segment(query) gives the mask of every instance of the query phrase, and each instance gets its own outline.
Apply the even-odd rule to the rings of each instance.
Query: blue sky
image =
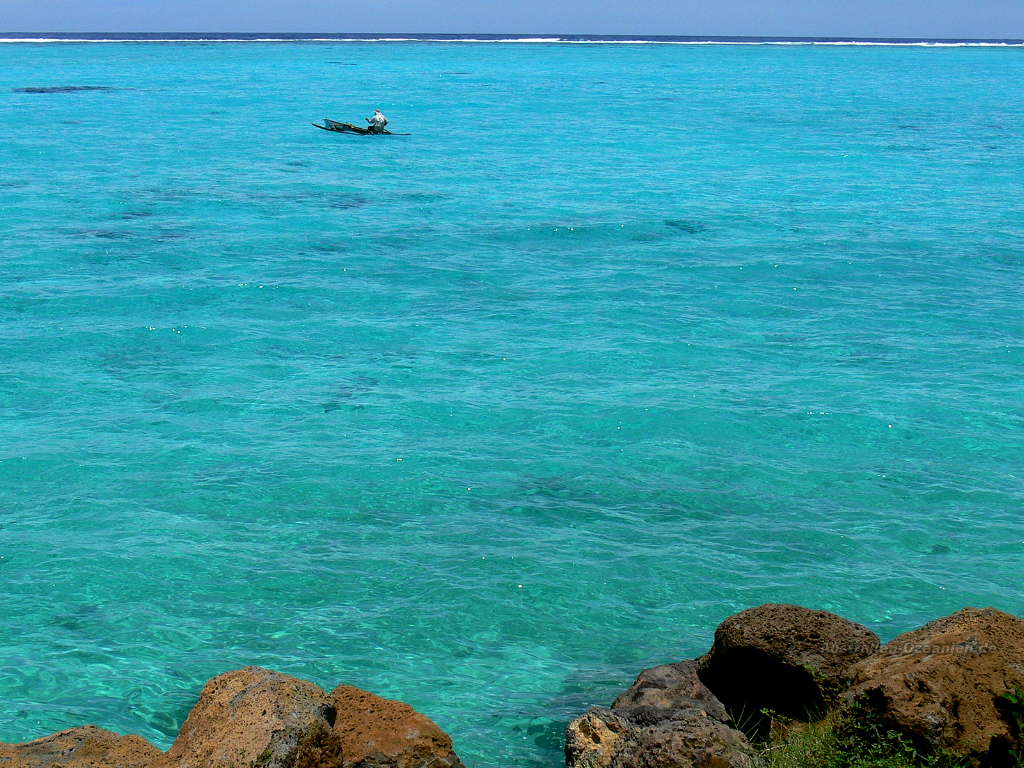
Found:
[[[1024,38],[1024,0],[359,0],[88,0],[0,0],[0,31],[110,31],[449,32],[581,33],[620,34],[965,37]]]

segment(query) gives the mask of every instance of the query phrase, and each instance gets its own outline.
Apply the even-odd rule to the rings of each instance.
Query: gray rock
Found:
[[[644,670],[629,689],[617,698],[611,708],[595,707],[568,725],[566,741],[566,763],[569,768],[749,768],[753,751],[744,734],[732,727],[724,706],[698,678],[696,661],[685,661]]]
[[[570,768],[750,768],[752,749],[742,733],[715,719],[699,708],[668,709],[642,706],[626,709],[593,708],[568,726],[566,742],[566,765]]]
[[[711,717],[723,722],[730,722],[724,706],[704,684],[698,676],[698,663],[694,659],[655,667],[642,671],[630,688],[618,697],[612,705],[612,709],[624,709],[643,706],[669,709],[690,708],[704,709]]]

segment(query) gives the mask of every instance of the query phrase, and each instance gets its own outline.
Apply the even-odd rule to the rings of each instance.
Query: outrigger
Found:
[[[359,135],[402,135],[407,136],[412,134],[406,133],[394,133],[386,129],[378,132],[368,128],[361,127],[351,123],[345,122],[340,122],[324,118],[324,124],[312,123],[313,126],[328,131],[354,134]]]

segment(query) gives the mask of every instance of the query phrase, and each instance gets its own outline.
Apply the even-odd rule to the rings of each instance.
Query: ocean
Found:
[[[0,42],[0,597],[0,741],[23,741],[84,722],[137,733],[166,748],[209,676],[254,663],[331,686],[344,681],[412,704],[446,728],[470,768],[557,767],[565,723],[592,704],[607,704],[643,667],[702,654],[719,620],[748,606],[775,600],[830,610],[866,624],[886,639],[969,604],[1024,614],[1024,315],[1024,41],[632,39],[570,36],[13,35]],[[320,118],[359,122],[377,106],[405,136],[357,137],[313,129]]]

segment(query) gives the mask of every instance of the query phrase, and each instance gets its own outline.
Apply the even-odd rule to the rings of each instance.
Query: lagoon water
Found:
[[[1024,314],[1024,47],[290,42],[270,43],[0,44],[0,741],[21,741],[84,722],[141,734],[165,748],[210,675],[255,663],[331,685],[344,680],[411,703],[442,724],[471,768],[558,766],[563,725],[591,703],[607,703],[642,667],[702,653],[718,620],[744,607],[775,600],[829,609],[868,624],[886,638],[970,603],[1024,612]],[[408,137],[365,138],[315,131],[313,119],[359,120],[378,105]]]

